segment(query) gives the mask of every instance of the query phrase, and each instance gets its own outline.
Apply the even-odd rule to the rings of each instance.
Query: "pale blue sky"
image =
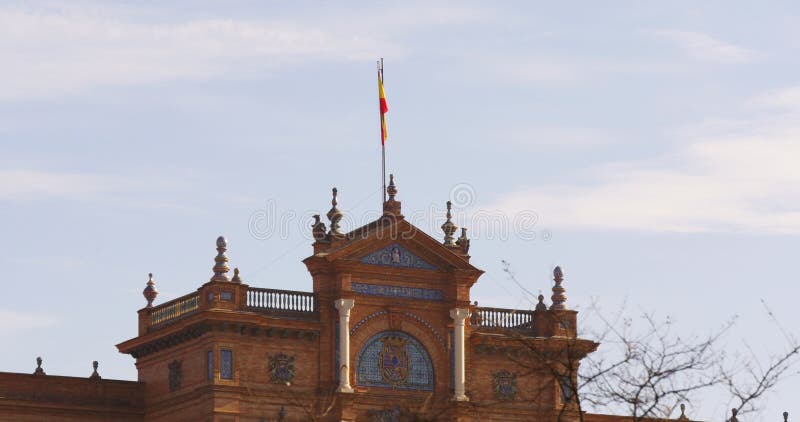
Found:
[[[487,271],[472,293],[483,306],[530,307],[518,288],[504,276],[500,260],[508,260],[527,289],[549,291],[551,267],[564,266],[569,305],[584,309],[593,298],[610,310],[626,299],[632,312],[671,315],[682,329],[703,334],[735,315],[741,316],[730,343],[741,350],[743,338],[756,350],[781,348],[784,340],[770,324],[759,300],[764,299],[786,327],[796,327],[797,244],[800,233],[800,7],[794,2],[524,2],[482,3],[376,2],[352,3],[204,2],[0,2],[0,230],[5,236],[0,263],[5,270],[4,299],[0,302],[1,370],[31,372],[40,354],[48,374],[88,376],[95,358],[105,378],[135,379],[133,359],[117,353],[114,345],[136,335],[136,311],[146,303],[141,295],[149,271],[155,273],[160,302],[189,292],[210,278],[216,235],[229,237],[231,260],[251,286],[309,290],[312,284],[300,260],[312,253],[307,230],[310,213],[328,211],[331,186],[338,186],[349,229],[372,216],[379,207],[380,156],[374,60],[385,56],[390,135],[388,165],[396,176],[405,214],[434,236],[441,237],[442,207],[455,188],[471,195],[469,203],[457,208],[458,223],[471,227],[473,263]],[[800,379],[787,380],[769,403],[762,420],[776,420],[783,409],[800,415],[796,400]],[[253,235],[250,222],[266,210],[287,220],[285,234]],[[513,223],[534,211],[537,224],[493,234],[480,221],[501,216]],[[728,405],[708,398],[690,416],[720,419]]]

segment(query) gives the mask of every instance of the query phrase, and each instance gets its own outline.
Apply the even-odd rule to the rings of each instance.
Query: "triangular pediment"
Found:
[[[469,264],[466,258],[449,249],[404,219],[381,218],[346,234],[339,241],[335,241],[322,255],[327,262],[341,261],[349,261],[361,264],[417,270],[445,271],[460,270],[483,272]],[[399,256],[394,255],[395,247]]]
[[[361,263],[375,265],[387,266],[399,268],[408,268],[428,270],[436,270],[437,267],[395,242],[361,257],[359,260]]]

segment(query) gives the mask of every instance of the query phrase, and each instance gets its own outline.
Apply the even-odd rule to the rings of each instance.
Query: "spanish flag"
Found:
[[[381,131],[381,141],[383,146],[388,137],[388,133],[386,123],[386,116],[385,116],[388,111],[388,106],[386,100],[383,84],[382,77],[380,70],[378,72],[378,80],[379,102],[380,117]]]

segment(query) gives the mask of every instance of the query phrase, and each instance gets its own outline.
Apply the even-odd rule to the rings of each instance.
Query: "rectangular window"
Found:
[[[223,301],[233,301],[233,293],[228,291],[224,291],[220,293],[220,299]]]
[[[213,380],[214,378],[214,356],[213,351],[207,351],[207,379],[209,380]]]
[[[220,379],[233,380],[233,352],[230,350],[222,349],[220,352]]]

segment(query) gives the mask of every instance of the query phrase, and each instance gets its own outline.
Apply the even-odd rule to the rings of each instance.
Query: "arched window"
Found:
[[[385,331],[375,335],[368,340],[361,349],[358,355],[356,378],[357,385],[411,390],[434,391],[434,373],[432,363],[427,351],[417,339],[401,331]]]

